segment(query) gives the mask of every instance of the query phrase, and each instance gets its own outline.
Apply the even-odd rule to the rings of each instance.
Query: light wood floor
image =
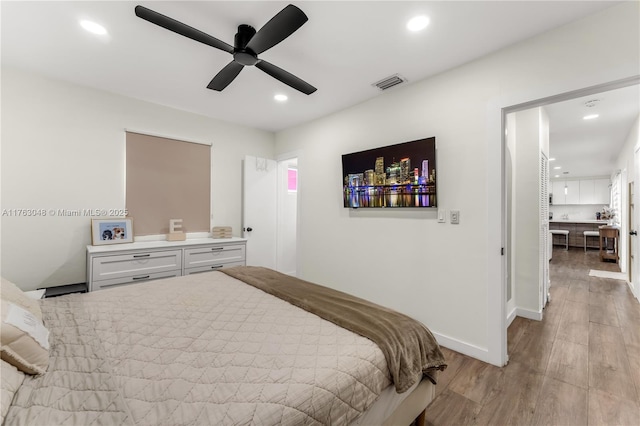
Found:
[[[550,267],[551,287],[551,300],[544,313],[544,321],[538,322],[517,317],[508,329],[509,364],[501,369],[444,348],[449,366],[440,376],[436,390],[436,397],[427,410],[427,425],[591,425],[640,425],[640,305],[632,295],[625,281],[588,277],[589,269],[620,271],[615,263],[600,263],[597,250],[586,252],[572,248],[568,252],[555,247]]]

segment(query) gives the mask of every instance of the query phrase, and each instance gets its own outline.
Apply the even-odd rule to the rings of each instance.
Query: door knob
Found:
[[[253,230],[251,229],[253,228],[250,227],[246,228],[247,233],[248,232],[251,232]]]
[[[633,230],[629,232],[629,236],[630,235],[634,236],[637,235],[637,231]]]

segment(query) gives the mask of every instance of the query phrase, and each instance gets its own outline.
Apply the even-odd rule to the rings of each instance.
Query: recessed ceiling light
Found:
[[[283,102],[287,100],[288,98],[286,95],[282,94],[276,94],[274,97],[275,100],[281,102]]]
[[[592,115],[587,115],[582,118],[585,120],[589,120],[594,119],[599,117],[599,114],[590,114]]]
[[[557,159],[555,158],[549,158],[548,161],[554,161]]]
[[[87,31],[97,35],[104,35],[107,33],[106,29],[102,26],[92,21],[85,20],[81,20],[83,21],[80,21],[80,25]]]
[[[558,170],[562,168],[561,166],[558,166],[554,167],[554,170]]]
[[[428,26],[430,21],[428,17],[424,15],[414,17],[408,21],[407,25],[407,29],[413,32],[416,32],[422,30]]]
[[[558,178],[561,176],[559,175],[554,175],[554,178]]]

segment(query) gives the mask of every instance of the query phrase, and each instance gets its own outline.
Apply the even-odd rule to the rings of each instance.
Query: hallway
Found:
[[[618,264],[600,262],[598,252],[579,249],[564,250],[555,248],[550,266],[551,301],[545,310],[543,321],[539,322],[517,317],[508,329],[509,364],[501,369],[444,348],[449,366],[439,379],[436,398],[427,410],[427,424],[436,426],[453,425],[640,425],[640,305],[624,281],[589,276],[590,269],[619,271]]]

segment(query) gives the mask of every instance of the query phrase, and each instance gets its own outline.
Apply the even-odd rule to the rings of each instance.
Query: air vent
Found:
[[[389,77],[383,79],[371,85],[373,85],[381,90],[385,90],[405,82],[408,80],[398,74],[396,74]]]

